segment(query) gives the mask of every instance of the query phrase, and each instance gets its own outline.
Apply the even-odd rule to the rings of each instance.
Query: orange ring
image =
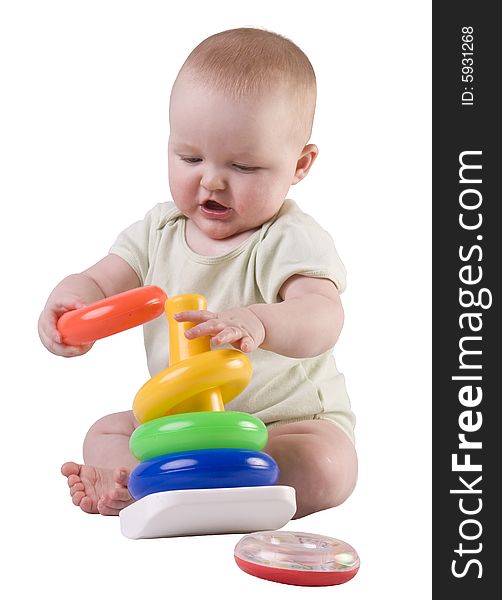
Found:
[[[105,298],[80,309],[69,311],[63,314],[57,322],[57,328],[64,344],[74,346],[87,344],[147,322],[161,315],[163,311],[167,296],[163,290],[156,286],[143,286]]]

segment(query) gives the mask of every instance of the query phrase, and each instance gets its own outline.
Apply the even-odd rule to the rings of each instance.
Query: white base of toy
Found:
[[[244,533],[278,529],[286,525],[296,511],[295,489],[288,486],[260,486],[252,487],[182,490],[159,492],[146,496],[120,511],[120,524],[123,535],[131,539],[230,533]]]

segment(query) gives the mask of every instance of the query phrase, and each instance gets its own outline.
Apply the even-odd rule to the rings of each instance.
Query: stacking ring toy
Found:
[[[136,418],[142,423],[168,415],[205,411],[224,411],[224,405],[244,390],[250,380],[252,372],[251,361],[241,352],[229,349],[211,350],[208,336],[188,340],[183,333],[195,324],[187,322],[179,322],[174,319],[174,314],[188,310],[206,310],[207,304],[203,296],[193,294],[172,297],[166,301],[165,307],[170,329],[170,366],[146,382],[137,393],[133,403],[133,411]]]
[[[227,448],[199,450],[167,454],[138,464],[130,474],[128,484],[129,491],[136,501],[145,496],[159,492],[175,490],[270,486],[276,483],[279,473],[277,465],[271,457],[262,452]]]
[[[215,448],[236,448],[252,450],[260,450],[266,445],[268,437],[267,428],[261,420],[246,413],[236,412],[206,412],[200,412],[174,415],[158,418],[143,424],[133,432],[129,442],[131,451],[138,460],[145,461],[151,458],[166,454],[185,451]]]
[[[329,537],[306,533],[286,531],[265,531],[244,536],[235,547],[234,556],[237,565],[247,573],[260,578],[282,583],[305,586],[324,586],[341,584],[353,578],[358,571],[360,562],[356,550],[344,541]]]
[[[163,290],[155,286],[143,286],[101,300],[83,308],[66,312],[60,318],[57,323],[57,328],[60,333],[64,344],[75,346],[91,343],[97,340],[134,327],[154,319],[162,314],[167,296]]]

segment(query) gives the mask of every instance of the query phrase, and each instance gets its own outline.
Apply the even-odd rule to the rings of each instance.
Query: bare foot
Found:
[[[74,462],[67,462],[61,466],[61,473],[67,478],[73,503],[87,513],[98,513],[104,515],[118,515],[120,511],[134,501],[129,493],[127,486],[129,471],[126,467],[111,469],[86,465],[80,465]]]

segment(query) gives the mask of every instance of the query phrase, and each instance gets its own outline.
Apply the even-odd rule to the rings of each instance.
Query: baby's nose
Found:
[[[225,189],[226,185],[224,178],[220,172],[214,171],[206,171],[203,175],[201,179],[200,185],[204,188],[209,191],[214,191],[221,190]]]

